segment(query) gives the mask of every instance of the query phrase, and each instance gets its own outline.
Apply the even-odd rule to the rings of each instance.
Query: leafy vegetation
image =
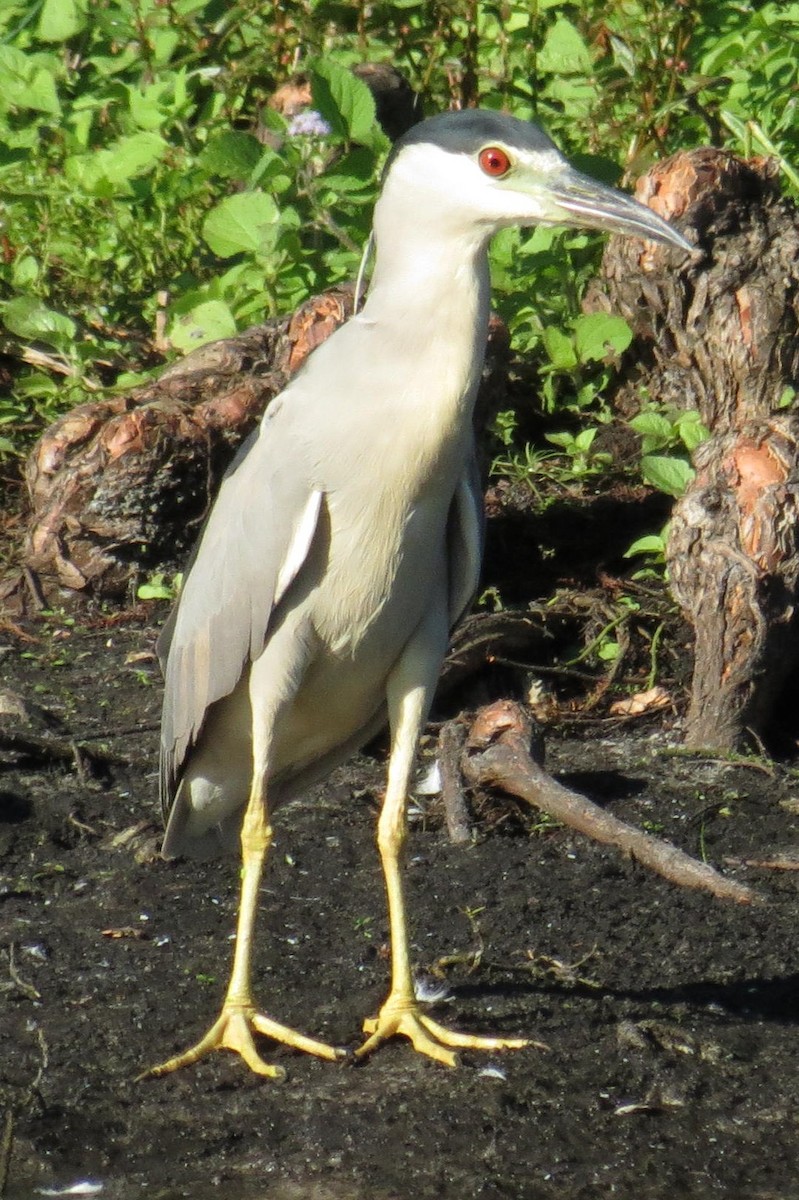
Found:
[[[671,0],[536,0],[371,3],[322,0],[6,0],[0,11],[0,351],[12,361],[13,386],[0,396],[0,455],[21,453],[42,426],[68,407],[109,386],[126,386],[161,367],[165,358],[295,306],[311,293],[356,274],[387,141],[375,122],[372,95],[347,69],[363,60],[391,61],[423,96],[427,112],[476,103],[539,120],[580,166],[610,181],[633,178],[663,153],[705,142],[778,156],[789,188],[798,185],[799,3],[687,3]],[[521,473],[545,460],[571,478],[605,469],[592,447],[596,430],[608,417],[602,397],[630,332],[619,319],[579,314],[579,297],[597,264],[602,240],[588,234],[540,229],[502,233],[494,247],[495,296],[518,348],[539,365],[541,407],[555,422],[547,458],[516,444],[514,415],[503,414],[496,429],[503,462]],[[684,483],[693,432],[689,418],[646,411],[637,420],[645,442],[642,469],[648,482],[675,493]],[[320,121],[286,118],[269,101],[296,68],[308,72]],[[558,431],[558,414],[580,416],[580,433]]]

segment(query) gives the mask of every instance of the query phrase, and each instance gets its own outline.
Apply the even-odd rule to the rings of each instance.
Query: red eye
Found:
[[[510,170],[511,162],[507,153],[501,148],[494,146],[482,149],[478,157],[478,161],[481,168],[488,176],[499,177],[504,175]]]

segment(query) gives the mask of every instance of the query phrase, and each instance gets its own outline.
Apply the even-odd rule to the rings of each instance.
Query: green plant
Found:
[[[184,575],[180,572],[175,573],[170,579],[164,573],[158,572],[137,587],[137,598],[143,600],[165,600],[173,602],[179,594]]]
[[[633,542],[625,552],[624,557],[629,559],[641,556],[645,558],[645,565],[634,572],[631,577],[635,581],[662,578],[665,573],[669,523],[658,533],[644,535]]]
[[[566,433],[552,433],[546,435],[547,440],[562,449],[569,461],[568,473],[572,479],[579,479],[586,475],[599,473],[611,460],[611,456],[605,453],[594,451],[592,447],[598,430],[594,428],[587,428],[576,434]]]
[[[628,423],[641,437],[641,473],[645,482],[656,489],[676,498],[681,497],[695,473],[687,456],[708,438],[709,434],[696,410],[661,410],[648,405]],[[659,532],[645,535],[635,540],[625,552],[625,558],[645,557],[645,565],[634,573],[632,579],[639,581],[663,576],[665,570],[669,523]]]
[[[671,496],[680,497],[695,474],[686,455],[691,453],[710,436],[697,411],[660,410],[650,407],[643,410],[628,422],[641,437],[641,471],[645,482]],[[674,451],[667,454],[662,451]]]

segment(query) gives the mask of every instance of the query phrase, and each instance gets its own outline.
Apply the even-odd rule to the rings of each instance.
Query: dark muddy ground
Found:
[[[220,1055],[170,1078],[135,1082],[137,1073],[199,1035],[217,1011],[226,978],[235,911],[236,863],[167,864],[152,855],[158,830],[155,771],[159,691],[152,628],[140,622],[83,629],[57,621],[31,629],[35,643],[2,634],[4,686],[59,718],[23,728],[62,748],[73,736],[106,746],[113,758],[102,781],[56,756],[4,751],[0,782],[1,1088],[8,1197],[90,1180],[105,1200],[143,1196],[282,1200],[408,1200],[427,1197],[544,1200],[707,1198],[793,1200],[799,1192],[799,872],[788,869],[799,848],[799,776],[788,771],[675,756],[663,729],[603,737],[602,728],[550,741],[550,769],[624,818],[644,824],[762,891],[767,903],[747,910],[679,889],[570,832],[527,817],[483,823],[474,847],[455,849],[435,821],[413,823],[408,870],[416,963],[451,986],[440,1016],[463,1029],[531,1034],[550,1048],[466,1060],[452,1072],[416,1057],[407,1043],[391,1044],[361,1067],[334,1066],[275,1049],[271,1057],[289,1070],[282,1085],[255,1079],[234,1058]],[[258,997],[274,1016],[335,1043],[357,1045],[361,1019],[375,1012],[387,983],[385,906],[373,839],[382,762],[366,756],[277,819],[277,843],[264,889],[257,962]]]

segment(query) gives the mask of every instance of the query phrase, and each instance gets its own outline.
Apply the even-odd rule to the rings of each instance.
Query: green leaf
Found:
[[[180,42],[180,35],[177,29],[163,29],[151,30],[150,37],[155,61],[159,66],[167,64],[170,60]]]
[[[559,370],[565,371],[574,368],[577,363],[577,358],[572,340],[555,326],[546,326],[543,331],[542,336],[546,350],[554,367]]]
[[[169,338],[173,346],[186,352],[211,341],[232,336],[236,333],[236,322],[227,304],[219,300],[209,300],[195,306],[191,311],[177,317],[169,332]]]
[[[641,436],[643,453],[647,454],[670,445],[674,442],[675,429],[672,423],[659,413],[652,411],[646,411],[638,414],[629,421],[631,428]]]
[[[371,150],[360,147],[342,156],[335,164],[335,169],[325,172],[319,181],[338,193],[356,192],[371,187],[374,181],[374,155]]]
[[[646,411],[638,414],[629,421],[630,426],[637,432],[643,436],[670,438],[673,434],[673,428],[672,423],[659,413],[652,411]]]
[[[641,459],[642,476],[649,485],[673,497],[681,497],[696,473],[685,459],[669,456],[647,455]]]
[[[329,60],[318,61],[311,73],[311,85],[313,105],[330,125],[335,133],[347,140],[372,145],[381,136],[375,122],[375,103],[369,88],[349,70]]]
[[[74,0],[44,0],[39,19],[37,30],[37,37],[43,41],[61,43],[71,38],[83,28],[84,22],[84,14]]]
[[[38,280],[40,273],[40,264],[32,254],[23,254],[14,261],[12,269],[12,280],[16,289],[23,290],[34,284]]]
[[[587,453],[590,449],[596,437],[598,430],[595,428],[591,428],[580,431],[575,437],[574,442],[575,447],[579,452]]]
[[[199,157],[199,166],[208,175],[234,179],[242,182],[248,180],[262,157],[262,148],[255,136],[239,131],[228,131],[211,138]],[[280,161],[277,155],[273,157]]]
[[[43,67],[34,72],[29,84],[24,101],[24,106],[36,111],[55,116],[60,115],[61,107],[57,92],[55,79],[52,72]]]
[[[569,449],[575,446],[575,439],[573,434],[566,432],[552,432],[545,435],[546,440],[552,444],[565,449]]]
[[[549,30],[537,59],[538,70],[556,75],[591,72],[592,67],[591,55],[585,42],[576,27],[563,17],[559,17]]]
[[[159,134],[143,131],[133,135],[121,138],[107,147],[87,154],[74,155],[66,159],[64,169],[68,179],[90,193],[104,195],[124,187],[130,179],[148,173],[162,157],[167,148],[167,143]]]
[[[624,558],[631,558],[641,554],[654,554],[663,555],[665,552],[665,538],[661,535],[645,535],[633,542],[624,554]]]
[[[598,657],[601,661],[610,662],[616,661],[619,657],[620,649],[619,643],[615,641],[605,641],[598,646],[596,652]]]
[[[167,147],[165,140],[160,136],[151,132],[141,132],[119,140],[102,153],[105,166],[104,173],[111,182],[120,182],[147,173],[162,157]]]
[[[285,157],[268,148],[261,147],[262,152],[258,162],[254,165],[248,180],[252,188],[259,186],[265,187],[272,195],[279,195],[291,189],[293,181],[292,168],[288,165]]]
[[[145,130],[155,130],[161,128],[167,120],[169,115],[168,110],[171,99],[171,87],[169,82],[164,81],[144,87],[131,87],[127,88],[129,112],[137,128]]]
[[[609,40],[615,63],[632,79],[635,79],[637,74],[637,66],[634,53],[626,42],[620,37],[611,33]]]
[[[25,340],[39,340],[59,348],[70,341],[75,337],[76,329],[75,323],[68,317],[47,308],[37,297],[19,296],[5,304],[2,312],[4,326],[13,334]]]
[[[683,443],[688,451],[692,452],[700,445],[709,439],[710,433],[702,421],[699,412],[695,410],[689,410],[680,415],[676,423],[676,427]]]
[[[551,102],[557,107],[571,113],[572,119],[586,120],[591,118],[597,105],[598,93],[596,86],[591,80],[579,75],[558,74],[552,77],[546,87],[542,89],[540,96]]]
[[[182,572],[176,573],[170,581],[164,573],[159,572],[155,574],[148,580],[139,585],[137,592],[138,598],[145,600],[161,599],[174,601],[181,589],[183,578]]]
[[[620,317],[602,313],[583,314],[576,319],[574,329],[574,344],[580,362],[604,361],[611,354],[621,354],[632,342],[632,332],[628,324]]]
[[[20,163],[28,159],[29,155],[24,149],[18,148],[13,149],[0,146],[0,172],[14,167]]]
[[[257,253],[270,244],[278,222],[279,212],[274,200],[263,192],[244,192],[225,198],[210,211],[203,224],[202,233],[203,237],[214,253],[224,258],[243,252]]]

